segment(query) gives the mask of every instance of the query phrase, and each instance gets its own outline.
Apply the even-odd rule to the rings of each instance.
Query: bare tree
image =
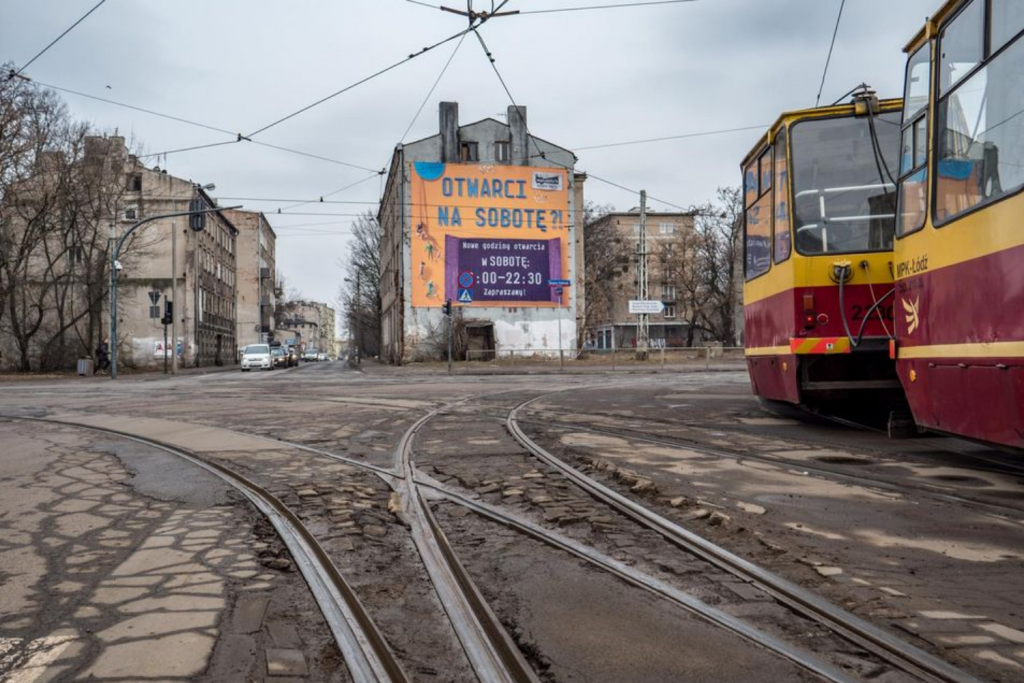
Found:
[[[380,352],[380,341],[382,313],[382,303],[380,286],[382,230],[374,214],[368,210],[356,219],[353,225],[353,234],[347,259],[338,263],[346,275],[339,288],[338,299],[341,310],[345,311],[349,334],[353,343],[362,355],[377,356]]]
[[[588,200],[584,207],[584,237],[585,269],[584,273],[586,294],[581,330],[585,331],[591,321],[596,320],[607,314],[611,307],[614,294],[613,290],[614,276],[617,270],[621,268],[623,259],[623,247],[612,222],[598,220],[616,210],[611,204],[600,205]]]

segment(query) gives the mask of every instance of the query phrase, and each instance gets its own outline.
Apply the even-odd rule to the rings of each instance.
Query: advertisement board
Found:
[[[452,164],[417,162],[410,165],[411,191],[411,305],[418,307],[440,307],[450,298],[454,305],[477,306],[554,307],[566,305],[567,293],[557,294],[548,282],[568,277],[569,222],[567,177],[564,169],[475,164]]]

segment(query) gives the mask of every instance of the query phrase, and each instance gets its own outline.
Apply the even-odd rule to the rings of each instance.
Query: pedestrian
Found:
[[[98,346],[96,350],[97,362],[96,367],[94,370],[94,375],[98,373],[103,373],[110,367],[109,354],[109,338],[105,338]]]

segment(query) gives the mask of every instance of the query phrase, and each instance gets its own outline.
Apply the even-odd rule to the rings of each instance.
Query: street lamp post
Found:
[[[360,340],[361,324],[358,323],[358,313],[356,307],[361,303],[361,287],[360,274],[357,270],[355,280],[355,298],[353,303],[350,307],[349,316],[350,320],[349,329],[350,336],[352,337],[352,344],[354,351],[355,360],[357,364],[361,363],[361,351]],[[352,282],[351,278],[344,278],[344,282]]]
[[[243,208],[241,206],[221,207],[192,211],[177,212],[155,216],[143,219],[137,222],[119,238],[111,252],[110,312],[111,348],[111,379],[117,379],[118,339],[117,335],[118,313],[118,273],[120,266],[118,259],[121,250],[128,237],[141,226],[147,223],[166,218],[203,214]],[[176,353],[176,340],[171,340],[175,347]]]

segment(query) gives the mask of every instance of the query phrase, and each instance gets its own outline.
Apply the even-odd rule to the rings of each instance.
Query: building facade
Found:
[[[299,300],[288,303],[283,309],[282,320],[278,321],[278,333],[274,335],[276,340],[298,346],[304,350],[315,349],[331,354],[335,348],[336,330],[336,314],[333,308],[321,302]]]
[[[425,139],[395,147],[378,216],[383,233],[381,248],[382,358],[394,363],[433,357],[442,346],[446,321],[443,311],[448,300],[457,311],[468,352],[483,352],[479,357],[510,350],[554,354],[560,349],[575,349],[583,291],[582,205],[584,175],[574,173],[575,156],[569,151],[529,134],[525,107],[509,107],[506,124],[490,118],[460,126],[457,102],[441,102],[439,133]]]
[[[604,350],[636,347],[638,316],[629,312],[629,301],[638,298],[639,285],[637,274],[640,228],[640,211],[635,209],[628,212],[609,213],[587,225],[587,232],[600,233],[613,240],[611,248],[617,256],[612,276],[603,282],[592,284],[591,297],[601,300],[601,304],[588,321],[587,339],[589,347]],[[683,303],[686,275],[684,266],[692,240],[695,217],[689,213],[664,213],[647,211],[646,230],[648,258],[648,297],[661,301],[664,306],[662,313],[649,315],[649,335],[652,348],[685,346],[689,335]]]
[[[275,337],[275,312],[276,234],[262,212],[231,210],[224,213],[238,230],[236,245],[237,273],[237,340],[239,350],[250,344],[280,341]]]
[[[188,216],[161,218],[139,228],[128,240],[138,246],[125,252],[118,278],[127,296],[118,296],[118,343],[119,362],[138,367],[158,366],[176,349],[180,366],[194,367],[234,363],[237,356],[237,229],[223,211],[206,214],[204,230],[191,230]],[[205,208],[216,208],[214,200],[194,183],[133,161],[126,175],[126,189],[118,215],[117,234],[123,234],[135,223],[146,218],[187,211],[192,200],[199,200]],[[167,301],[171,302],[178,343],[171,342],[174,336],[171,325],[165,327],[160,321]],[[173,298],[176,283],[177,301]]]

